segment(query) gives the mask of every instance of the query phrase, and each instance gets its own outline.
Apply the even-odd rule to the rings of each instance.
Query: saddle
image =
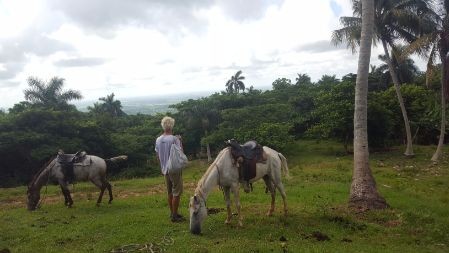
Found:
[[[65,163],[81,163],[86,157],[87,153],[84,151],[78,151],[77,153],[73,154],[65,154],[64,151],[60,150],[59,150],[56,158],[58,162],[62,164]]]
[[[249,192],[250,185],[249,181],[256,176],[256,164],[264,162],[267,160],[266,155],[263,150],[263,147],[255,141],[249,141],[242,145],[240,145],[236,140],[232,139],[227,141],[227,145],[231,147],[231,154],[239,170],[239,178],[244,184],[245,192]]]
[[[56,160],[61,166],[62,172],[64,176],[64,181],[71,183],[74,182],[75,178],[74,171],[74,164],[77,163],[82,163],[86,158],[87,153],[84,151],[78,151],[77,153],[73,154],[65,154],[63,150],[59,150],[57,155]]]

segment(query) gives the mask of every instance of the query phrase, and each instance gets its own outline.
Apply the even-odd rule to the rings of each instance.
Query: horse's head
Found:
[[[27,194],[27,206],[28,210],[32,211],[36,209],[38,205],[40,198],[40,191],[36,189],[33,187],[28,187]]]
[[[196,195],[194,195],[194,196],[190,198],[189,208],[190,214],[190,232],[193,234],[200,234],[201,232],[201,226],[204,220],[207,216],[207,209],[205,203],[205,201],[200,197]]]

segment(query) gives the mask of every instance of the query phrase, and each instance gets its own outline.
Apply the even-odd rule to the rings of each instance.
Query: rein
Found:
[[[50,179],[51,174],[52,170],[55,165],[54,163],[52,167],[51,165],[48,175],[47,180],[45,187],[45,191],[42,198],[39,200],[36,206],[37,208],[41,208],[40,207],[44,200],[47,194],[47,190]]]

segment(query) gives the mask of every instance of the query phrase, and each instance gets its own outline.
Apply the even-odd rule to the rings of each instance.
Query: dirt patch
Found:
[[[391,220],[386,222],[385,221],[384,226],[389,227],[396,227],[402,224],[402,221],[400,220]]]
[[[334,217],[330,217],[329,220],[330,221],[337,224],[342,227],[348,229],[350,229],[354,231],[360,230],[361,231],[366,229],[368,225],[356,222],[355,222],[341,216],[332,216]]]
[[[158,185],[153,185],[147,188],[142,188],[142,191],[136,190],[128,190],[120,188],[112,187],[113,194],[115,199],[125,199],[133,197],[147,196],[151,195],[162,194],[166,192],[166,186],[163,184],[156,184]],[[4,209],[19,208],[26,208],[27,201],[25,196],[17,196],[17,197],[4,200],[0,201],[0,208]],[[92,188],[81,191],[75,188],[75,192],[70,194],[75,202],[81,200],[92,200],[96,201],[99,195],[100,191],[92,191]],[[42,204],[46,204],[63,203],[64,199],[62,193],[52,194],[45,194],[41,191]],[[184,182],[184,192],[193,192],[197,185],[193,182]],[[103,197],[103,201],[107,201],[108,197],[108,193],[106,189]]]
[[[318,241],[328,241],[330,240],[329,236],[318,231],[313,231],[315,232],[312,232],[311,236],[317,240]]]
[[[323,233],[319,231],[315,231],[310,234],[301,233],[301,237],[305,239],[313,239],[319,241],[329,241],[330,239],[330,237]]]
[[[224,211],[224,208],[209,208],[207,209],[208,215],[216,214],[220,212]]]

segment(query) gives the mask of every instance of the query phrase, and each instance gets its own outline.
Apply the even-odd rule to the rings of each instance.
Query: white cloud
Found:
[[[297,73],[308,73],[315,81],[325,74],[335,74],[339,77],[350,72],[356,72],[357,55],[353,55],[347,50],[325,45],[331,36],[331,31],[340,27],[336,10],[342,15],[351,15],[351,5],[349,0],[321,0],[317,1],[279,0],[200,0],[186,1],[182,0],[128,1],[114,0],[80,1],[38,0],[31,1],[19,0],[0,1],[0,23],[16,25],[0,27],[0,107],[9,107],[23,99],[23,90],[27,87],[26,80],[29,75],[48,80],[55,75],[66,79],[66,89],[79,89],[87,100],[95,100],[113,92],[119,97],[154,95],[208,90],[213,91],[223,90],[226,80],[238,70],[242,70],[248,86],[252,85],[256,88],[269,86],[278,77],[295,78]],[[373,52],[373,62],[378,58]]]

